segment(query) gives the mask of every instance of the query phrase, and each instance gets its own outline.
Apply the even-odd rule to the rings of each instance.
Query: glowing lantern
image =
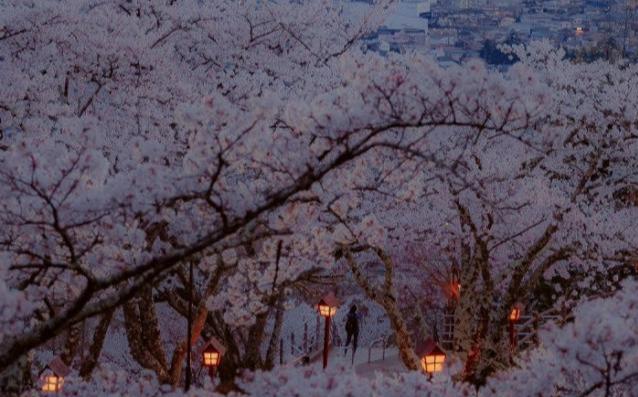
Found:
[[[43,370],[44,375],[42,378],[42,391],[48,393],[56,393],[61,391],[64,383],[64,377],[70,373],[70,369],[66,365],[59,357],[55,357]]]
[[[320,315],[327,318],[332,317],[336,314],[338,302],[334,294],[330,293],[321,299],[318,304],[318,310]]]
[[[216,370],[219,366],[222,358],[225,353],[226,349],[216,338],[211,338],[206,344],[202,346],[199,354],[198,354],[201,359],[201,366],[208,368],[209,375],[212,381],[214,380],[216,375]]]
[[[451,282],[450,286],[451,292],[451,298],[454,300],[459,300],[460,298],[461,286],[459,272],[455,265],[452,269],[451,276]]]
[[[221,358],[220,352],[216,350],[213,346],[209,346],[203,353],[203,361],[202,363],[205,367],[218,366],[220,361],[220,356]]]
[[[64,377],[59,377],[55,374],[51,374],[44,377],[43,381],[42,390],[44,392],[57,392],[61,391],[64,381]]]
[[[438,346],[434,340],[430,338],[416,348],[416,352],[419,357],[423,371],[431,375],[437,372],[442,372],[446,358],[446,353]]]
[[[336,313],[336,307],[331,307],[327,305],[319,305],[319,307],[320,315],[324,317],[333,317]]]
[[[509,320],[512,322],[517,322],[520,318],[522,310],[522,306],[520,303],[516,303],[518,304],[515,304],[511,311],[509,315]]]
[[[509,321],[509,328],[510,346],[512,351],[516,349],[517,343],[517,333],[514,324],[519,321],[523,307],[521,303],[516,303],[513,307],[508,317]]]
[[[329,341],[331,319],[336,313],[338,305],[338,301],[333,293],[329,293],[320,300],[318,304],[318,310],[320,315],[325,318],[324,340],[323,357],[323,366],[324,370],[327,367],[328,361]]]

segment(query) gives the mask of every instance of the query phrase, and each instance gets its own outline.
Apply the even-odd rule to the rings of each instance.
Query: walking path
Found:
[[[372,379],[377,372],[388,374],[407,371],[398,356],[398,350],[391,348],[386,349],[385,355],[385,359],[381,359],[383,349],[379,348],[372,349],[371,356],[371,362],[368,364],[368,348],[361,348],[357,350],[354,359],[354,363],[352,363],[352,351],[349,349],[347,357],[344,354],[343,348],[339,347],[331,348],[328,367],[343,367],[346,369],[352,369],[360,376]],[[322,368],[321,354],[317,359],[312,361],[310,365]]]

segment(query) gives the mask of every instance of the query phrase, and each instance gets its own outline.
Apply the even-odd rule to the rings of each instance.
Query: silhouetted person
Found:
[[[347,352],[351,339],[353,344],[353,349],[352,360],[354,360],[354,355],[356,351],[357,347],[359,330],[359,320],[356,305],[352,305],[348,314],[345,326],[347,338],[344,353],[344,355],[347,355]]]

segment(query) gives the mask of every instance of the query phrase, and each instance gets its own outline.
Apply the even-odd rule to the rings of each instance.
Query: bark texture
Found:
[[[110,309],[101,316],[100,320],[95,329],[90,347],[87,355],[84,359],[79,372],[80,376],[87,380],[91,375],[97,365],[104,343],[115,309]]]
[[[378,248],[372,249],[384,265],[384,282],[380,289],[372,285],[364,273],[360,265],[353,256],[350,248],[344,246],[344,253],[348,264],[357,283],[369,298],[383,307],[389,319],[395,335],[395,338],[400,357],[404,365],[411,370],[418,370],[419,366],[419,360],[414,351],[415,346],[405,320],[397,304],[396,293],[393,282],[394,265],[391,258],[382,250]]]

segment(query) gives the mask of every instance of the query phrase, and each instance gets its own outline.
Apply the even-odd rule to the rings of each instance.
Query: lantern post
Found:
[[[338,301],[332,292],[321,299],[318,304],[318,310],[320,315],[325,318],[324,344],[323,353],[323,368],[326,369],[328,361],[329,339],[331,318],[336,314],[338,303]]]
[[[61,391],[64,383],[64,378],[70,373],[70,369],[66,365],[61,359],[60,357],[56,357],[43,369],[44,376],[42,376],[42,392],[47,393],[57,393]]]
[[[420,360],[422,370],[427,374],[429,379],[431,379],[434,373],[443,371],[443,369],[446,358],[446,354],[431,337],[417,346],[416,353]]]
[[[513,352],[516,349],[517,341],[515,325],[520,319],[521,314],[523,308],[521,303],[516,303],[512,308],[509,314],[508,321],[509,319],[509,327],[510,347]]]
[[[202,366],[208,368],[209,376],[213,382],[216,375],[216,370],[219,366],[226,349],[217,339],[213,338],[204,346],[200,356],[202,361]]]

